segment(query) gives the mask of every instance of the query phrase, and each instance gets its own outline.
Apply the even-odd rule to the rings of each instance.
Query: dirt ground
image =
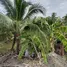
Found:
[[[48,62],[49,63],[45,64],[42,58],[38,60],[39,59],[33,59],[35,60],[26,58],[19,60],[18,58],[17,60],[17,55],[15,53],[11,53],[11,51],[10,53],[11,43],[6,44],[8,43],[6,43],[4,47],[4,43],[0,43],[0,67],[67,67],[67,61],[66,61],[60,56],[54,53],[50,53],[48,58]],[[7,49],[7,47],[8,47],[8,48]]]
[[[8,55],[2,56],[0,58],[0,67],[48,67],[47,64],[46,64],[40,59],[41,60],[35,59],[34,60],[32,59],[25,58],[21,60],[17,59],[17,55],[10,54],[6,54]]]
[[[47,65],[43,63],[42,64],[40,59],[40,61],[36,59],[36,60],[24,58],[25,59],[19,60],[17,59],[17,55],[14,54],[10,52],[11,47],[12,43],[13,42],[3,43],[5,42],[0,42],[0,67],[43,67],[47,67]],[[45,65],[46,66],[44,66],[44,65]]]
[[[5,56],[0,56],[0,67],[67,67],[67,61],[63,60],[65,59],[60,56],[54,53],[50,53],[48,57],[48,63],[46,65],[41,57],[40,61],[39,59],[34,59],[26,58],[20,59],[22,60],[17,59],[17,55],[16,55],[12,53],[13,54],[9,53],[7,54],[3,55]]]

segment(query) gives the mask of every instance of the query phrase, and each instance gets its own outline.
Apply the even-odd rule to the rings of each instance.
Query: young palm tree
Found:
[[[45,18],[40,18],[36,19],[36,18],[32,20],[28,20],[26,21],[28,24],[24,29],[22,32],[21,38],[22,40],[21,44],[22,42],[22,47],[19,54],[19,58],[21,58],[23,55],[26,49],[30,49],[29,50],[30,53],[35,52],[36,53],[38,58],[40,59],[39,56],[40,58],[39,52],[41,52],[41,54],[45,62],[47,62],[46,57],[50,50],[51,50],[50,47],[50,39],[49,41],[50,31],[49,24],[43,19]]]
[[[14,0],[14,3],[11,2],[11,0],[0,0],[1,4],[4,6],[7,11],[7,15],[10,19],[11,17],[11,19],[14,23],[14,32],[13,30],[14,37],[13,44],[11,49],[13,50],[14,48],[14,46],[17,39],[17,55],[19,52],[20,39],[19,35],[20,37],[20,28],[21,24],[20,26],[22,20],[23,20],[27,18],[28,18],[33,14],[38,12],[42,12],[40,13],[45,14],[45,9],[41,6],[38,4],[32,4],[28,2],[27,2],[24,0]],[[30,7],[27,14],[25,15],[24,19],[23,18],[26,8],[27,7],[29,6],[30,4]],[[22,26],[23,26],[23,25],[22,24]]]

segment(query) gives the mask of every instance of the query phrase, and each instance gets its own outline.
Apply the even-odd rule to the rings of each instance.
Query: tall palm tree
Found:
[[[30,17],[31,15],[35,13],[40,12],[43,14],[45,14],[45,9],[41,6],[38,4],[32,4],[28,2],[27,2],[24,0],[14,0],[14,3],[11,2],[11,0],[0,0],[1,4],[4,6],[7,11],[7,15],[10,19],[11,17],[11,19],[14,23],[14,32],[13,30],[14,37],[13,44],[11,49],[13,50],[14,48],[15,43],[17,40],[17,55],[19,53],[19,49],[20,39],[20,25],[21,21],[25,19]],[[23,19],[23,17],[27,6],[28,7],[29,6],[30,6],[30,7],[27,13]]]
[[[52,15],[47,17],[46,20],[48,21],[49,25],[51,25],[56,22],[57,19],[56,14],[57,13],[52,13]]]

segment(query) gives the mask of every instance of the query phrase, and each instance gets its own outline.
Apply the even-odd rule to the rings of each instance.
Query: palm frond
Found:
[[[35,4],[31,5],[31,7],[29,9],[27,14],[25,18],[28,17],[32,16],[31,15],[39,12],[43,14],[44,15],[45,15],[46,9],[42,6],[41,6],[38,4]]]
[[[14,0],[14,5],[16,12],[15,10],[16,14],[16,18],[17,20],[21,20],[24,14],[26,7],[32,3],[27,2],[24,0]]]
[[[20,14],[20,18],[22,19],[25,13],[26,7],[27,7],[32,4],[29,2],[24,1],[23,3],[22,1],[22,4]]]
[[[20,46],[22,47],[19,54],[18,58],[21,59],[22,58],[25,51],[28,47],[28,43],[30,43],[26,40],[24,40],[22,44],[24,46]]]
[[[14,0],[14,5],[16,12],[15,10],[16,14],[16,19],[18,20],[19,19],[19,15],[22,3],[22,0]]]
[[[40,28],[40,27],[38,27],[36,24],[30,23],[30,24],[27,24],[27,26],[24,29],[22,33],[21,38],[30,38],[31,39],[32,45],[34,47],[35,51],[38,54],[37,48],[36,48],[36,45],[37,43],[33,40],[33,38],[35,35],[38,38],[40,43],[38,44],[40,48],[40,49],[42,51],[41,53],[42,53],[42,55],[46,63],[46,55],[49,51],[50,50],[50,46],[49,46],[50,44],[48,36],[45,34],[45,32],[43,32]],[[33,32],[34,31],[34,32]],[[46,31],[47,32],[47,31]],[[37,41],[38,42],[38,41]]]
[[[48,36],[45,34],[45,32],[42,31],[42,30],[36,25],[35,24],[29,24],[29,26],[27,26],[27,28],[25,27],[25,29],[28,29],[28,31],[26,30],[26,33],[28,35],[34,36],[35,35],[38,36],[43,44],[44,47],[47,46],[49,47],[48,45],[49,45],[49,42],[48,42],[49,40],[48,40]],[[28,28],[29,28],[29,29]],[[34,32],[33,32],[34,31]],[[47,32],[47,31],[46,32]]]
[[[13,14],[14,10],[14,9],[12,5],[13,5],[11,1],[9,0],[0,0],[0,1],[7,11],[7,14],[10,16],[14,16],[14,12]]]

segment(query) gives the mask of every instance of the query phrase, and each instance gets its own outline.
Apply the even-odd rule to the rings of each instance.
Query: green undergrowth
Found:
[[[3,54],[8,52],[11,48],[12,42],[4,43],[6,42],[0,42],[0,54]]]

